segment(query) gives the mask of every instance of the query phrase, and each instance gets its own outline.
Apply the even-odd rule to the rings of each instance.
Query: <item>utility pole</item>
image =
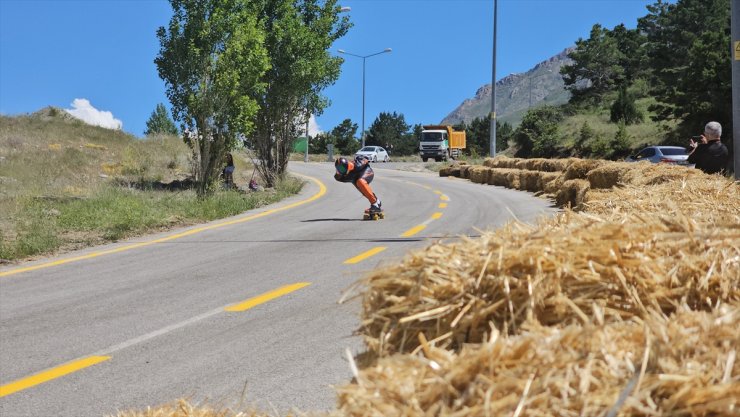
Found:
[[[496,54],[497,32],[497,8],[498,0],[494,0],[493,48],[492,71],[492,83],[490,123],[490,156],[495,158],[496,154],[496,80]]]
[[[731,23],[731,36],[732,40],[731,44],[732,70],[732,113],[733,127],[732,131],[734,171],[735,180],[740,180],[740,0],[731,0],[731,12],[732,16]]]

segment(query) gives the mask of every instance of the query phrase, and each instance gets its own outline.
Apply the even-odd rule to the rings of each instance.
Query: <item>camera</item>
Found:
[[[702,140],[702,136],[700,135],[695,135],[690,138],[694,140],[695,141],[700,141]]]

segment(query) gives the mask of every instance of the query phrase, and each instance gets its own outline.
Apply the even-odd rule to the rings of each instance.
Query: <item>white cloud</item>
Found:
[[[101,111],[92,106],[89,100],[77,98],[71,103],[72,109],[65,109],[65,111],[72,115],[72,116],[89,124],[106,128],[119,130],[122,129],[122,121],[113,117],[113,114],[109,111]]]

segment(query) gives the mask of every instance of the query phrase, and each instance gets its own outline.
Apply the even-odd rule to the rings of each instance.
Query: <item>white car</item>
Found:
[[[365,146],[356,152],[355,156],[364,156],[368,158],[372,162],[376,162],[380,161],[385,162],[391,161],[387,152],[384,148],[377,146]]]

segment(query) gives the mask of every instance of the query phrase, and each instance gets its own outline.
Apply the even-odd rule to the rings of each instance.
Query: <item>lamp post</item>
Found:
[[[382,51],[372,54],[363,56],[347,52],[341,49],[338,50],[339,53],[361,58],[363,61],[362,101],[362,126],[361,137],[362,147],[366,146],[365,145],[365,67],[366,67],[365,63],[367,58],[385,53],[389,53],[393,50],[391,48],[387,48]]]
[[[493,42],[492,77],[492,93],[491,102],[490,125],[490,141],[489,145],[490,157],[496,157],[496,54],[497,32],[497,10],[498,0],[494,0]]]

